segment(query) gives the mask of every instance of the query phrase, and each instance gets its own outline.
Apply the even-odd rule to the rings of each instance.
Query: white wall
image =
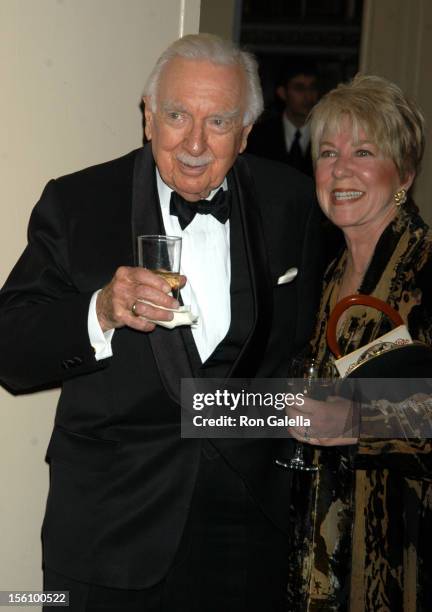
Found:
[[[200,0],[0,0],[0,66],[1,84],[0,107],[0,278],[1,285],[25,245],[26,226],[30,211],[49,178],[118,156],[140,145],[142,141],[141,116],[138,106],[145,78],[158,55],[169,43],[183,33],[198,32]],[[52,425],[57,391],[14,398],[0,388],[0,589],[41,589],[41,561],[40,528],[45,505],[48,477],[44,456]]]
[[[431,69],[432,47],[432,3],[428,0],[365,0],[361,52],[360,68],[362,72],[383,76],[397,83],[403,91],[418,103],[426,118],[426,150],[422,171],[416,184],[415,200],[427,222],[432,226],[432,90]]]
[[[201,0],[200,21],[200,32],[212,33],[229,40],[234,38],[234,26],[236,7],[236,0],[231,0]]]

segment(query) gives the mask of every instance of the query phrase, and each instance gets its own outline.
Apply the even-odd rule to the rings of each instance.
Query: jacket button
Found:
[[[61,365],[63,369],[69,369],[80,365],[84,362],[81,358],[76,356],[72,358],[63,360]]]

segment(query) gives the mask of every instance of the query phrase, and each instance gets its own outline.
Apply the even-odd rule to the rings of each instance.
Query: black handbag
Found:
[[[327,341],[330,349],[335,356],[335,365],[342,377],[361,378],[432,378],[432,346],[412,339],[399,313],[387,303],[372,296],[359,294],[345,297],[337,304],[330,315],[327,328]],[[341,353],[336,334],[337,324],[341,315],[350,307],[355,305],[363,305],[375,308],[388,316],[395,326],[393,330],[345,356]]]

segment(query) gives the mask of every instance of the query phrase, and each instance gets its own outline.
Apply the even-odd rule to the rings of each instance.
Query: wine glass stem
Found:
[[[300,465],[304,464],[303,447],[299,442],[297,442],[294,456],[292,460],[294,464],[300,464]]]
[[[303,460],[303,448],[301,444],[297,442],[296,446],[295,455],[295,459],[299,460]]]

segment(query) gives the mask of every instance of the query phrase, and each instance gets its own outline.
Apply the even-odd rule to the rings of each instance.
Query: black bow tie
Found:
[[[187,202],[184,198],[174,191],[171,193],[170,208],[170,215],[177,216],[182,230],[188,226],[194,218],[196,214],[211,214],[220,222],[224,224],[228,219],[230,212],[230,206],[231,202],[230,193],[220,188],[212,200],[200,200],[196,202]]]

